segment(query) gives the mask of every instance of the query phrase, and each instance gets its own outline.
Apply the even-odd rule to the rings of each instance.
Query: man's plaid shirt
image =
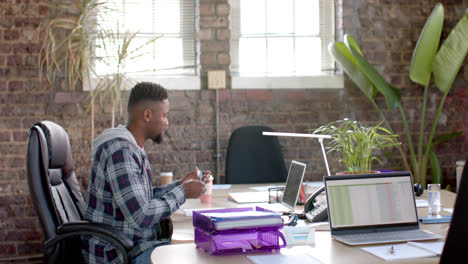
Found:
[[[167,218],[185,202],[185,193],[177,181],[167,185],[153,188],[151,182],[151,170],[148,158],[143,149],[124,138],[114,138],[99,145],[95,152],[86,199],[85,221],[108,224],[122,231],[132,239],[135,245],[128,255],[133,258],[148,249],[167,241],[158,241],[156,230],[154,225]],[[96,237],[85,237],[82,243],[84,257],[87,263],[122,263],[122,257],[117,251],[114,246]]]

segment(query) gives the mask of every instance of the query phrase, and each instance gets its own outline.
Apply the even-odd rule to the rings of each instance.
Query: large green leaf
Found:
[[[434,80],[437,87],[445,94],[447,94],[451,87],[468,51],[468,9],[464,15],[458,22],[442,45],[433,62],[432,67],[434,74]]]
[[[354,82],[358,87],[370,100],[374,99],[376,92],[373,92],[376,90],[374,86],[370,81],[361,71],[359,67],[357,62],[344,43],[340,42],[331,42],[328,47],[329,52],[333,57],[342,67],[344,71]]]
[[[432,143],[431,146],[432,148],[441,143],[445,142],[454,138],[458,136],[463,134],[463,131],[455,131],[455,132],[443,134],[439,135]]]
[[[412,56],[410,68],[410,79],[415,82],[422,85],[427,86],[430,81],[432,70],[432,63],[437,51],[440,41],[441,34],[443,26],[444,14],[444,9],[442,4],[438,3],[433,9],[420,35]]]
[[[394,109],[400,105],[401,92],[397,89],[386,82],[385,80],[369,62],[365,58],[362,54],[354,38],[350,35],[346,34],[345,37],[345,43],[348,48],[353,56],[356,60],[361,70],[366,76],[375,86],[379,92],[383,94],[386,100],[387,107],[390,109]]]

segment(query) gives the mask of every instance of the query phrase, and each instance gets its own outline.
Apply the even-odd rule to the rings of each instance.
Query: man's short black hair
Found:
[[[147,100],[158,102],[168,99],[168,94],[166,89],[160,85],[155,83],[147,82],[140,82],[135,85],[131,90],[128,102],[128,109],[130,110],[132,106]]]

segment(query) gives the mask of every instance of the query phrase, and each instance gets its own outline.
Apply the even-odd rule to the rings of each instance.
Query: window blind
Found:
[[[100,29],[112,32],[112,36],[108,36],[97,43],[95,68],[98,74],[104,74],[115,71],[115,63],[117,63],[116,51],[122,48],[122,40],[127,32],[136,33],[135,37],[130,41],[129,52],[123,64],[127,76],[152,75],[170,76],[175,75],[196,75],[195,22],[195,0],[107,0],[101,9],[97,21]],[[115,38],[121,42],[110,40]]]

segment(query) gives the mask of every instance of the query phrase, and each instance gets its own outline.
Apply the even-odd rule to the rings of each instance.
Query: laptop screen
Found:
[[[289,209],[294,210],[298,198],[304,175],[306,167],[306,164],[298,162],[293,160],[291,163],[286,184],[283,196],[282,203],[284,205]]]
[[[383,173],[374,175],[334,176],[325,177],[325,180],[329,210],[330,223],[332,229],[350,229],[358,227],[388,226],[411,223],[417,223],[417,215],[414,198],[412,178],[410,172],[404,173]]]

